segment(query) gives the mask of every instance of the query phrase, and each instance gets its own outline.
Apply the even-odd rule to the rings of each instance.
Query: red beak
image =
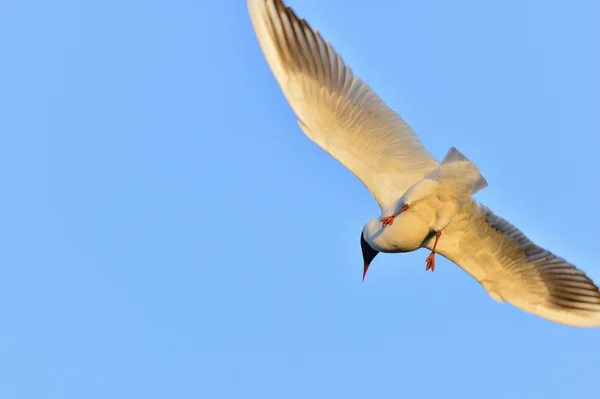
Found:
[[[367,263],[365,263],[364,266],[364,268],[362,280],[364,283],[364,280],[366,276],[368,268],[369,268],[369,264]]]

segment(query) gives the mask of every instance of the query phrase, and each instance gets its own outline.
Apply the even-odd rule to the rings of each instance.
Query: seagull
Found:
[[[426,248],[431,251],[426,260],[426,270],[435,271],[435,255],[439,254],[455,263],[479,282],[490,296],[499,303],[507,302],[524,311],[554,322],[574,327],[600,327],[600,292],[592,280],[570,263],[532,242],[517,228],[471,198],[474,194],[487,187],[487,183],[474,163],[455,148],[450,148],[442,162],[437,162],[425,148],[411,127],[395,112],[362,80],[356,75],[328,41],[280,0],[247,0],[248,11],[262,52],[286,99],[298,118],[298,125],[306,136],[351,171],[368,189],[380,207],[381,215],[364,224],[360,239],[364,264],[363,280],[372,261],[380,253],[401,253]]]

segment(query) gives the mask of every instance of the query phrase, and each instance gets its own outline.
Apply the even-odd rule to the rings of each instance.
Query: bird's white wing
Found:
[[[435,251],[451,260],[480,282],[490,295],[499,302],[506,301],[525,311],[562,324],[581,327],[589,327],[600,326],[600,293],[597,286],[584,273],[569,263],[530,241],[520,230],[485,207],[471,200],[444,230]]]
[[[292,9],[285,6],[281,0],[247,0],[250,16],[260,45],[270,67],[291,107],[297,115],[300,127],[309,138],[349,169],[365,184],[381,207],[391,203],[396,200],[412,185],[436,168],[438,164],[425,149],[409,125],[397,114],[387,106],[373,90],[351,71],[331,45],[303,19],[298,18]]]

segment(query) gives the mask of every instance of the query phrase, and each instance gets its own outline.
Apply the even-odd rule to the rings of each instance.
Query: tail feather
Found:
[[[451,147],[442,161],[441,164],[444,164],[457,161],[463,161],[470,162],[470,160],[465,156],[459,150],[454,147]]]
[[[488,186],[487,182],[481,174],[475,164],[454,147],[451,147],[438,168],[430,174],[430,178],[436,179],[441,183],[461,196],[465,196],[469,197],[482,190]]]

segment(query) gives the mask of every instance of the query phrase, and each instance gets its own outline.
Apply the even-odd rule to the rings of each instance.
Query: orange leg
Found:
[[[426,267],[426,271],[431,269],[432,273],[435,269],[435,252],[437,244],[439,239],[442,234],[442,230],[440,230],[436,232],[436,237],[434,245],[431,253],[426,259],[427,266]]]
[[[392,225],[396,216],[405,211],[409,208],[409,204],[406,204],[397,212],[394,215],[385,217],[380,220],[382,224],[382,228],[383,228],[389,225],[390,226]]]

